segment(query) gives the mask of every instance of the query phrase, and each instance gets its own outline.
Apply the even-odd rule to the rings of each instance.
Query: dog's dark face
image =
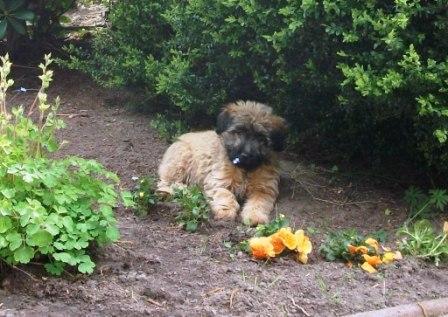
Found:
[[[226,106],[218,117],[217,127],[216,132],[221,135],[229,160],[236,166],[249,170],[254,169],[269,159],[271,151],[281,151],[284,149],[287,130],[285,120],[272,114],[272,109],[265,105],[259,103],[247,101],[249,102],[239,102]]]

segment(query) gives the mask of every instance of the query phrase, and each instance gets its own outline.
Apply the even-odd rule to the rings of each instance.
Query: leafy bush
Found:
[[[182,209],[176,218],[177,222],[188,232],[195,232],[203,221],[207,221],[209,217],[209,206],[206,199],[203,194],[200,188],[196,186],[191,187],[187,187],[181,188],[176,189],[173,197],[173,201],[179,203]]]
[[[110,4],[112,29],[103,31],[92,43],[92,51],[83,51],[71,46],[72,58],[66,65],[89,72],[97,81],[110,86],[122,86],[129,85],[141,87],[146,93],[175,112],[183,112],[190,119],[202,114],[215,115],[224,102],[250,98],[270,103],[292,123],[292,132],[298,144],[306,144],[309,140],[332,153],[336,148],[345,158],[362,158],[371,161],[412,161],[423,169],[447,174],[448,169],[447,144],[448,116],[446,83],[448,79],[448,41],[446,35],[448,28],[445,2],[440,0],[427,2],[414,0],[406,1],[308,0],[296,1],[284,0],[275,2],[240,0],[197,0],[185,2],[173,1],[160,2],[139,0],[125,1],[120,0]]]
[[[443,232],[440,234],[436,234],[432,225],[428,220],[420,220],[411,226],[406,224],[398,233],[403,237],[400,243],[400,248],[404,254],[408,254],[427,260],[434,261],[437,266],[441,261],[448,259],[448,243],[447,239],[448,231],[448,223],[445,223]]]
[[[48,68],[51,62],[50,56],[45,56],[45,63],[40,65],[43,73],[40,77],[42,84],[35,101],[28,111],[32,114],[37,106],[38,120],[35,124],[29,116],[25,116],[23,107],[15,108],[9,113],[6,103],[6,91],[14,82],[7,78],[11,65],[7,57],[2,58],[0,94],[0,227],[0,256],[7,264],[28,263],[35,258],[43,257],[49,261],[44,266],[50,274],[60,275],[66,265],[75,266],[81,273],[92,273],[95,265],[86,250],[95,242],[101,245],[118,240],[119,234],[113,212],[119,198],[116,189],[119,181],[116,175],[106,170],[100,163],[75,157],[69,157],[59,160],[49,158],[47,154],[59,150],[59,145],[55,137],[55,131],[63,127],[63,122],[55,116],[60,101],[50,104],[45,91],[51,82],[53,73]]]
[[[157,114],[154,119],[151,120],[151,127],[155,129],[161,138],[168,142],[172,142],[178,137],[188,131],[187,125],[183,121],[179,120],[170,120],[165,116],[161,114]]]

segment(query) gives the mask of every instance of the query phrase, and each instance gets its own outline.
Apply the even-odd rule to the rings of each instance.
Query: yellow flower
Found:
[[[298,256],[297,259],[302,263],[306,264],[308,260],[308,255],[312,250],[312,244],[309,238],[305,235],[303,230],[297,230],[294,235],[295,235],[297,242],[296,251],[298,252]]]
[[[267,237],[254,237],[249,240],[249,246],[251,250],[251,252],[254,258],[259,259],[267,259],[273,257],[275,257],[274,247],[271,241],[271,238]]]
[[[370,264],[368,262],[364,262],[361,266],[362,269],[370,273],[374,273],[378,271]]]
[[[379,249],[379,245],[378,241],[372,238],[369,238],[365,240],[365,243],[370,246],[374,248],[376,253],[378,253]]]
[[[385,253],[384,254],[382,260],[383,263],[388,264],[394,261],[395,259],[395,253],[393,252],[387,252]]]
[[[287,227],[289,228],[282,228],[280,229],[275,233],[281,240],[284,246],[286,246],[288,249],[293,250],[297,247],[297,243],[298,243],[296,236],[292,233],[291,228]]]
[[[368,254],[364,254],[363,256],[365,261],[371,265],[372,266],[376,267],[381,264],[383,263],[379,256],[369,256]]]
[[[271,242],[273,246],[275,254],[277,255],[283,252],[285,248],[285,245],[284,245],[282,240],[278,234],[276,233],[270,236]]]
[[[361,254],[367,254],[368,252],[368,248],[365,246],[359,246],[357,247],[350,244],[347,247],[349,253],[353,255],[358,253]]]
[[[139,192],[139,197],[142,198],[144,197],[144,192]]]

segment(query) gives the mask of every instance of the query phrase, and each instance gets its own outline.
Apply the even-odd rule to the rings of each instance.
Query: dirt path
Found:
[[[67,276],[56,278],[45,276],[38,265],[25,267],[38,279],[34,281],[18,270],[11,272],[0,283],[0,316],[30,315],[135,316],[145,315],[158,316],[276,316],[294,315],[330,316],[375,309],[426,299],[438,298],[448,294],[448,270],[407,259],[387,267],[382,275],[370,276],[358,269],[348,269],[343,264],[326,262],[314,252],[308,265],[301,265],[286,257],[269,264],[253,262],[246,254],[231,251],[223,245],[224,241],[240,242],[241,228],[236,224],[225,227],[206,226],[196,234],[188,234],[174,225],[175,207],[160,204],[146,219],[135,218],[130,211],[117,210],[122,237],[120,242],[97,252],[98,268],[92,276]],[[98,88],[88,79],[78,74],[59,72],[51,92],[53,96],[59,95],[63,103],[61,111],[68,126],[60,136],[69,142],[63,153],[97,159],[120,175],[126,188],[133,187],[132,177],[153,174],[166,146],[149,127],[149,117],[131,113],[120,107],[106,107],[106,99],[120,105],[120,94]],[[325,175],[313,169],[287,162],[277,211],[284,213],[296,227],[311,228],[315,233],[312,237],[316,250],[324,233],[333,228],[355,227],[365,232],[384,228],[389,231],[394,230],[404,218],[404,211],[388,191],[374,189],[363,180],[338,179],[335,175]],[[26,76],[17,85],[33,85]],[[29,100],[32,96],[20,96],[17,101]],[[393,210],[390,216],[383,215],[386,208]],[[290,175],[295,175],[300,184],[293,181]]]

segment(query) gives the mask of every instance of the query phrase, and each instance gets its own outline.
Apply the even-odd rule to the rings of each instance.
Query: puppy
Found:
[[[160,179],[156,190],[162,194],[172,194],[175,188],[187,185],[198,185],[202,187],[204,193],[208,200],[215,219],[234,220],[240,208],[240,203],[245,202],[242,207],[241,216],[243,223],[250,225],[255,225],[268,222],[270,213],[273,209],[278,195],[279,173],[276,154],[284,149],[287,129],[285,120],[272,114],[272,109],[266,105],[251,101],[240,101],[226,105],[218,117],[216,131],[208,131],[183,134],[166,150],[158,171]]]

